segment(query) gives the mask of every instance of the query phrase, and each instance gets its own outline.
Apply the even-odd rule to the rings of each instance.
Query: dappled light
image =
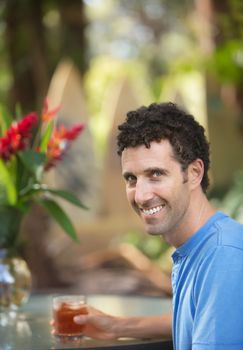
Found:
[[[64,167],[56,167],[45,178],[46,183],[57,187],[62,186],[76,194],[89,209],[82,212],[59,200],[72,218],[80,240],[79,244],[71,242],[68,237],[60,235],[60,230],[54,222],[46,219],[45,213],[35,207],[24,225],[22,252],[29,261],[35,275],[33,287],[37,290],[63,287],[82,290],[83,279],[96,273],[105,276],[104,265],[109,264],[107,279],[112,280],[116,274],[127,276],[128,289],[123,286],[123,293],[159,294],[168,292],[167,280],[171,267],[171,248],[165,244],[151,243],[146,240],[141,223],[128,205],[120,169],[120,160],[116,153],[116,142],[117,126],[123,121],[127,111],[155,102],[173,101],[188,109],[205,128],[210,141],[212,157],[210,195],[219,208],[228,206],[233,215],[242,218],[242,207],[237,184],[241,183],[242,177],[234,183],[234,174],[242,168],[243,126],[242,84],[243,76],[242,17],[237,15],[242,9],[240,0],[219,3],[215,1],[139,1],[91,0],[62,2],[58,5],[47,0],[34,2],[30,0],[13,4],[10,0],[0,4],[0,69],[1,73],[0,88],[1,120],[7,107],[16,117],[19,110],[41,110],[44,96],[48,96],[51,107],[62,106],[57,112],[59,120],[67,126],[73,123],[85,123],[85,130],[63,161]],[[136,266],[125,267],[128,261],[124,243],[127,249],[148,262],[155,278],[149,276],[148,268],[140,269]],[[165,286],[158,276],[159,271],[165,275]],[[122,263],[118,271],[115,264],[122,259]],[[132,240],[127,239],[132,232],[136,232]],[[136,241],[138,235],[146,244]],[[145,281],[142,276],[143,272],[149,278]],[[45,259],[51,267],[46,270]],[[37,261],[40,254],[42,263]],[[152,257],[156,250],[156,258]]]

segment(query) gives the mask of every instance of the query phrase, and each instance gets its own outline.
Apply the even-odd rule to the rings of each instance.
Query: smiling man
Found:
[[[147,232],[152,235],[160,235],[175,248],[172,258],[173,262],[172,284],[173,290],[173,315],[165,315],[150,317],[115,317],[90,308],[88,315],[75,317],[75,322],[86,325],[85,335],[98,338],[138,337],[173,336],[174,350],[226,350],[243,349],[243,289],[242,285],[243,275],[243,226],[222,213],[215,210],[205,196],[209,183],[208,177],[209,163],[209,145],[204,134],[204,130],[192,116],[172,103],[151,104],[128,113],[126,121],[119,126],[118,143],[118,153],[121,157],[122,172],[125,182],[128,201],[141,219]]]
[[[126,184],[127,197],[132,206],[144,222],[145,228],[148,233],[155,235],[162,235],[171,244],[176,247],[185,241],[188,235],[198,228],[201,222],[198,222],[198,213],[201,213],[201,208],[210,209],[209,216],[212,212],[212,209],[205,197],[201,189],[200,184],[203,174],[203,162],[199,159],[195,159],[185,171],[182,171],[182,166],[175,158],[172,146],[168,140],[151,141],[149,148],[143,145],[132,148],[125,148],[122,154],[122,164],[123,174]],[[204,219],[201,216],[200,220]]]

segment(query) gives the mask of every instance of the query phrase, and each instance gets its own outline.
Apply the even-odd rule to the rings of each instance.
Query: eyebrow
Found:
[[[160,174],[167,175],[169,174],[169,172],[167,169],[156,167],[148,167],[150,168],[146,168],[143,173],[147,176],[150,176],[153,172],[158,171],[162,173]],[[129,176],[136,176],[133,173],[128,171],[129,172],[125,172],[122,174],[125,179]]]
[[[160,174],[167,175],[169,174],[169,171],[167,169],[158,167],[151,167],[146,169],[145,169],[144,173],[147,175],[149,175],[156,171],[158,171],[162,173]]]

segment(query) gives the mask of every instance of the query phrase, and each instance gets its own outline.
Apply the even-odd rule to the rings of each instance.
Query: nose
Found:
[[[151,187],[148,183],[148,182],[140,180],[137,180],[136,186],[135,189],[134,199],[137,204],[141,206],[143,206],[143,205],[151,200],[153,196],[153,193]]]

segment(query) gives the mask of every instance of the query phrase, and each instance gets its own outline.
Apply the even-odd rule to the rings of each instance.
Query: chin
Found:
[[[154,236],[161,235],[162,235],[161,229],[156,228],[158,229],[154,228],[156,227],[146,226],[145,228],[147,233],[150,235]]]

